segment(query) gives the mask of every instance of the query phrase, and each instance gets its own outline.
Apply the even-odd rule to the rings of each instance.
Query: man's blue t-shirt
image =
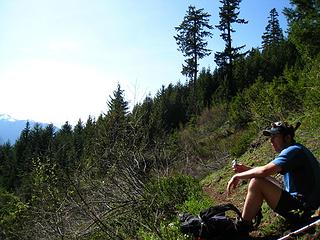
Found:
[[[293,195],[302,195],[306,202],[308,206],[314,208],[318,208],[320,205],[320,164],[311,152],[307,148],[300,144],[296,143],[282,150],[278,156],[271,162],[281,167],[283,176],[284,186],[286,191]]]

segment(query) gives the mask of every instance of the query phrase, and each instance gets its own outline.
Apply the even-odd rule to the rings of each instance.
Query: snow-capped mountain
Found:
[[[34,126],[35,122],[31,120],[17,120],[6,114],[0,114],[0,145],[5,143],[9,141],[10,144],[14,144],[19,137],[21,133],[22,130],[26,127],[26,123],[29,121],[31,129]],[[49,124],[43,123],[39,123],[43,126],[45,126]]]
[[[0,121],[6,121],[13,122],[17,120],[13,118],[10,116],[11,115],[6,114],[0,114]]]

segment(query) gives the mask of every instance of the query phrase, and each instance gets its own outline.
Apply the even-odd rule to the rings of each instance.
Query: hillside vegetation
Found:
[[[297,140],[308,146],[320,160],[320,42],[320,7],[318,1],[302,1],[292,0],[292,8],[284,10],[289,23],[288,38],[283,37],[282,30],[277,27],[277,13],[272,9],[261,48],[252,49],[246,53],[238,53],[243,48],[226,45],[225,51],[219,52],[216,59],[218,67],[214,70],[202,69],[198,76],[197,61],[192,54],[187,56],[183,72],[189,79],[185,84],[180,83],[163,86],[154,97],[148,96],[130,112],[120,84],[107,102],[109,108],[96,119],[91,117],[73,127],[67,121],[57,132],[51,124],[45,127],[36,124],[33,128],[27,123],[18,140],[12,145],[7,143],[0,146],[0,239],[53,239],[75,239],[88,240],[109,239],[180,240],[191,239],[179,232],[178,212],[186,212],[195,214],[212,205],[224,202],[233,202],[241,209],[247,183],[243,182],[233,195],[228,197],[225,193],[226,184],[232,174],[230,166],[233,159],[254,166],[269,162],[274,156],[267,140],[261,136],[261,131],[272,122],[282,120],[294,123],[300,120],[302,124],[297,133]],[[260,229],[252,234],[257,239],[271,239],[284,232],[286,226],[282,219],[263,206],[264,218]],[[208,14],[191,7],[187,13],[207,18]],[[224,32],[229,24],[225,22],[228,18],[221,17],[219,28]],[[230,1],[234,7],[233,20],[237,19],[237,11],[240,1]],[[223,35],[226,43],[231,43],[232,35]],[[178,41],[188,43],[182,34]],[[229,9],[223,4],[220,10]],[[238,19],[244,25],[246,20]],[[202,57],[209,52],[204,50]],[[299,239],[308,239],[306,235]]]
[[[238,188],[234,191],[232,195],[227,196],[225,189],[228,181],[233,174],[231,163],[232,158],[230,158],[230,163],[218,170],[208,175],[201,181],[204,191],[209,195],[211,199],[215,199],[215,204],[229,202],[233,203],[241,209],[245,198],[248,181],[243,181]],[[294,122],[299,121],[303,124],[296,134],[296,140],[308,147],[313,151],[318,159],[320,159],[320,147],[319,136],[320,126],[319,119],[320,115],[319,112],[310,112],[302,115],[291,116],[290,120]],[[261,136],[262,134],[258,133],[250,143],[250,145],[242,155],[237,158],[238,161],[250,166],[257,166],[265,164],[269,161],[272,160],[275,154],[271,149],[270,143],[265,139],[267,138]],[[283,218],[272,212],[268,206],[264,202],[263,209],[263,215],[264,217],[260,226],[252,235],[255,236],[266,237],[266,239],[274,239],[271,237],[281,237],[284,233],[287,227]],[[311,239],[312,235],[308,234],[305,236],[298,239]],[[275,177],[279,180],[283,179],[279,174]]]

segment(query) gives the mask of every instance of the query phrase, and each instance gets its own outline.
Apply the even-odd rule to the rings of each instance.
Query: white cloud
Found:
[[[29,60],[15,65],[0,74],[1,89],[0,102],[0,112],[9,114],[15,118],[20,119],[30,119],[43,122],[51,122],[55,124],[60,125],[67,121],[74,125],[80,117],[84,122],[89,115],[94,116],[98,116],[102,111],[106,111],[107,104],[106,103],[110,95],[115,88],[119,80],[112,75],[88,65],[84,65],[60,61],[46,60]]]
[[[82,50],[82,47],[79,41],[76,41],[68,39],[55,39],[57,40],[52,40],[48,43],[48,47],[47,47],[49,51],[57,52],[61,53],[66,51],[69,52],[76,52]]]

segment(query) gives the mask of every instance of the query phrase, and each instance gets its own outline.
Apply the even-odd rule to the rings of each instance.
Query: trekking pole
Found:
[[[320,219],[317,219],[317,220],[297,230],[288,234],[288,235],[282,237],[277,240],[285,240],[289,239],[294,236],[305,231],[306,230],[318,224],[319,222],[320,224]]]

